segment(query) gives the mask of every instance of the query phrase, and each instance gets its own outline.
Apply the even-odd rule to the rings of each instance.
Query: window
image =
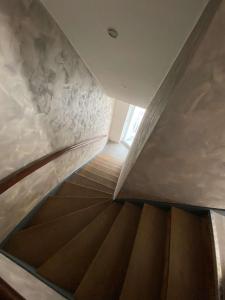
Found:
[[[123,130],[122,137],[122,142],[126,144],[129,148],[132,144],[139,127],[145,112],[145,109],[138,107],[139,106],[130,105]]]

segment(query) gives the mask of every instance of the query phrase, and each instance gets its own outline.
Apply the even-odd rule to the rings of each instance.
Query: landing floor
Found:
[[[121,143],[108,142],[108,143],[105,147],[102,152],[104,154],[111,155],[113,157],[122,161],[126,161],[125,160],[128,154],[129,150],[126,146]]]

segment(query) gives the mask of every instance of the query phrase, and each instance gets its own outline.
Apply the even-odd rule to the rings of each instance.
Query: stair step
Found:
[[[100,176],[89,170],[89,171],[85,169],[83,169],[79,171],[78,174],[86,177],[90,179],[91,180],[95,181],[109,188],[114,189],[115,189],[116,185],[116,182],[114,182],[101,176]]]
[[[167,253],[166,252],[167,228],[169,219],[167,211],[148,205],[144,205],[139,225],[127,272],[121,295],[119,300],[139,300],[160,299],[162,287],[164,271],[164,264]]]
[[[109,201],[96,204],[84,209],[75,212],[46,223],[28,228],[18,232],[9,240],[5,247],[5,250],[16,257],[35,267],[39,267],[43,263],[63,246],[76,235],[88,224],[101,212],[109,205]]]
[[[104,154],[100,154],[94,159],[97,159],[109,164],[118,166],[119,168],[123,163],[123,161],[119,160],[116,158],[112,156]]]
[[[46,222],[48,222],[56,218],[63,216],[81,209],[86,208],[92,205],[109,200],[110,202],[110,197],[106,198],[96,198],[82,197],[78,198],[68,197],[56,197],[52,196],[54,197],[49,197],[47,200],[40,208],[29,223],[28,226],[32,226]]]
[[[126,203],[121,210],[114,223],[109,233],[103,243],[97,254],[86,273],[81,283],[76,291],[75,296],[77,300],[89,299],[96,300],[109,300],[118,299],[124,279],[129,259],[136,233],[141,210],[138,206]]]
[[[62,248],[39,268],[38,272],[49,280],[63,288],[74,292],[78,286],[86,271],[97,252],[108,232],[122,205],[115,203],[113,203],[101,213],[74,238]]]
[[[60,188],[55,194],[55,196],[59,196],[72,197],[76,196],[89,197],[96,197],[101,196],[108,197],[108,194],[104,192],[84,187],[77,184],[75,184],[68,182],[64,182]]]
[[[75,174],[71,176],[67,181],[76,184],[78,184],[85,187],[93,189],[104,192],[110,195],[113,195],[114,190],[103,185],[88,178],[80,174]]]
[[[121,166],[124,162],[125,161],[118,160],[114,157],[110,156],[109,158],[109,156],[105,156],[105,155],[100,154],[98,155],[93,159],[95,160],[102,161],[102,162],[111,166],[112,164],[112,166],[121,167]]]
[[[180,299],[184,300],[197,299],[215,299],[214,277],[212,252],[210,243],[211,237],[210,231],[208,226],[209,218],[206,216],[199,216],[179,209],[173,208],[171,218],[171,226],[170,249],[167,295],[166,299],[169,300]]]
[[[111,170],[116,171],[114,172],[119,172],[121,169],[123,165],[122,164],[120,165],[116,165],[112,163],[108,162],[98,158],[96,158],[92,160],[91,163],[94,163],[110,169]]]
[[[114,169],[104,165],[101,164],[103,163],[99,163],[95,161],[91,161],[89,164],[89,166],[93,167],[100,170],[101,171],[110,175],[112,175],[118,178],[121,171],[121,169],[117,170]]]
[[[85,165],[82,169],[93,173],[103,178],[116,183],[118,179],[118,176],[111,175],[90,165]]]

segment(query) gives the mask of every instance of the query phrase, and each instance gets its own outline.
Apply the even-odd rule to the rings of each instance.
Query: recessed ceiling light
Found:
[[[108,28],[107,33],[108,31],[109,36],[113,38],[117,38],[118,36],[118,31],[116,29],[112,28]]]

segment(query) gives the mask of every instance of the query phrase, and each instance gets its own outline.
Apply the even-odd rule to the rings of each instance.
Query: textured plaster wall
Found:
[[[130,173],[133,174],[134,170],[132,170],[136,163],[136,162],[144,147],[150,138],[161,116],[167,105],[169,105],[173,98],[173,92],[182,76],[194,53],[199,44],[202,37],[206,31],[209,24],[221,0],[210,0],[195,26],[195,27],[186,41],[178,56],[176,57],[172,67],[162,82],[160,87],[154,96],[146,110],[145,114],[139,128],[119,178],[114,197],[116,198],[121,190],[119,197],[122,197],[122,194],[128,196],[128,190],[131,192],[128,197],[136,197],[133,190],[129,183]],[[146,164],[144,168],[147,168],[148,164]],[[124,187],[123,186],[126,180],[126,183]],[[138,179],[142,181],[142,178]]]
[[[113,100],[107,97],[85,66],[62,32],[38,0],[1,0],[0,5],[0,138],[0,179],[32,161],[46,154],[89,138],[108,133],[112,114]],[[0,196],[0,238],[4,237],[48,191],[72,172],[94,156],[98,152],[102,149],[107,139],[89,146],[69,153],[42,168],[20,182]]]
[[[152,134],[149,138],[127,179],[123,188],[123,192],[136,198],[165,201],[220,208],[225,208],[225,82],[225,2],[222,1],[206,33],[180,81],[174,90],[170,98],[170,103],[166,108]]]
[[[16,264],[6,257],[0,253],[0,266],[1,264],[0,273],[0,277],[4,280],[25,299],[29,300],[67,300],[65,298],[50,288],[45,284]]]

